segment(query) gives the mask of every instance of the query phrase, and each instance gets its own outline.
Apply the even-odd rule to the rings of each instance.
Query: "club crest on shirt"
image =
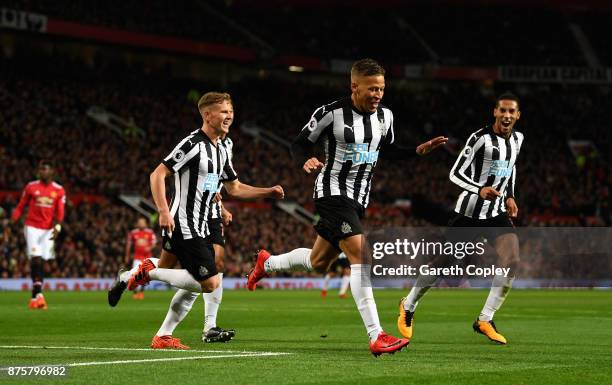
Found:
[[[178,149],[173,155],[173,160],[177,162],[179,162],[184,158],[185,154],[181,149]]]
[[[56,198],[57,196],[57,192],[53,191],[50,193],[50,195],[52,198]]]
[[[351,232],[352,230],[351,226],[347,222],[343,222],[341,226],[341,230],[343,234],[347,234]]]
[[[384,119],[379,119],[379,131],[380,129],[381,136],[385,136],[387,133],[388,129],[386,126]]]
[[[465,149],[463,151],[464,156],[468,156],[470,155],[472,150],[471,149],[470,147],[465,147]]]

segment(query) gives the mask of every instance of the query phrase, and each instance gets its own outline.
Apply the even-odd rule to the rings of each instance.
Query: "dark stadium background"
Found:
[[[288,200],[312,209],[312,179],[293,166],[287,149],[279,141],[252,137],[245,127],[258,127],[277,138],[291,141],[319,105],[349,94],[347,70],[353,60],[368,56],[383,62],[388,72],[384,103],[394,110],[396,135],[403,144],[415,144],[434,135],[448,135],[454,143],[424,160],[381,164],[377,169],[366,223],[369,228],[394,225],[423,226],[444,223],[458,192],[447,179],[456,151],[471,132],[490,122],[495,95],[510,89],[521,97],[522,117],[517,127],[527,138],[518,165],[517,194],[520,213],[518,224],[526,226],[609,226],[612,220],[610,211],[612,91],[611,2],[591,0],[575,1],[368,1],[165,1],[1,1],[0,6],[0,192],[2,239],[0,250],[0,278],[29,278],[29,266],[20,224],[9,225],[8,218],[24,185],[33,178],[38,160],[49,157],[56,163],[57,179],[66,189],[69,199],[64,229],[57,245],[57,259],[47,266],[47,277],[113,277],[122,263],[125,237],[139,214],[119,200],[120,194],[136,194],[149,199],[148,175],[177,140],[201,124],[194,104],[201,92],[226,89],[234,98],[236,118],[230,133],[235,143],[234,164],[242,180],[253,185],[284,185]],[[228,230],[226,276],[238,276],[249,270],[253,251],[262,246],[278,252],[312,244],[314,231],[269,202],[249,204],[228,201],[235,222]],[[87,116],[94,105],[123,119],[119,133]]]

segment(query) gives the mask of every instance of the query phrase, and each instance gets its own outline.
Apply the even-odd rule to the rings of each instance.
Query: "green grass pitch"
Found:
[[[0,292],[0,367],[49,364],[87,364],[68,368],[68,377],[55,379],[25,378],[7,378],[7,371],[0,371],[0,383],[119,384],[386,384],[609,384],[612,378],[612,291],[585,291],[513,290],[496,318],[497,326],[510,342],[507,346],[496,345],[472,331],[471,326],[487,294],[485,290],[433,290],[422,300],[415,319],[415,335],[406,351],[376,358],[369,354],[365,332],[352,298],[337,299],[332,291],[327,299],[320,299],[318,291],[259,291],[254,293],[226,290],[219,316],[219,326],[237,329],[236,339],[224,344],[203,344],[200,340],[203,315],[202,299],[198,299],[192,311],[174,333],[194,350],[186,352],[139,350],[147,347],[162,321],[173,292],[147,292],[145,301],[134,301],[127,293],[116,308],[107,307],[105,292],[46,293],[50,308],[46,311],[27,310],[28,293]],[[405,291],[377,290],[375,294],[382,324],[386,331],[396,335],[397,302]],[[62,349],[13,347],[9,346],[76,347]],[[263,356],[263,352],[293,354]],[[124,363],[105,364],[109,361],[129,361]],[[116,348],[112,350],[83,349],[88,348]]]

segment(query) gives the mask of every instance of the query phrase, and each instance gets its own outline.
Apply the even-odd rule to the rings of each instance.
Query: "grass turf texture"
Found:
[[[255,293],[225,290],[218,325],[238,330],[235,340],[224,344],[203,344],[200,340],[203,315],[201,297],[174,335],[196,350],[289,352],[293,355],[264,357],[239,357],[163,362],[134,363],[68,368],[68,378],[45,379],[43,383],[82,384],[250,384],[532,384],[605,384],[612,379],[612,291],[512,291],[505,305],[495,319],[499,330],[510,340],[507,346],[496,345],[472,331],[471,326],[487,295],[485,290],[432,290],[421,303],[415,317],[415,335],[407,351],[375,358],[369,353],[365,331],[352,298],[338,299],[332,291],[327,299],[321,299],[317,291],[259,291]],[[134,301],[128,292],[113,310],[106,303],[106,292],[46,292],[49,311],[34,311],[27,309],[28,293],[0,292],[0,345],[25,345],[146,348],[163,319],[173,292],[146,292],[145,301]],[[231,354],[225,353],[147,351],[44,349],[16,349],[0,348],[0,366],[70,363]],[[375,292],[382,325],[389,332],[398,335],[395,325],[397,304],[404,291],[385,290]],[[40,378],[7,378],[6,372],[1,372],[0,383],[40,383]]]

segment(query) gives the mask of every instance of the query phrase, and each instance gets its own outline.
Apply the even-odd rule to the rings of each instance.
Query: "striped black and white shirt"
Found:
[[[351,98],[347,97],[317,109],[294,143],[307,141],[312,144],[322,141],[325,152],[325,164],[317,177],[314,190],[314,199],[333,196],[343,196],[353,200],[362,207],[368,207],[373,170],[377,163],[381,147],[392,144],[394,140],[393,121],[393,115],[390,109],[380,105],[375,113],[362,113],[353,106]]]
[[[469,138],[465,146],[459,155],[450,173],[450,180],[464,190],[458,197],[455,208],[455,212],[476,219],[486,219],[494,217],[506,211],[505,200],[510,197],[514,197],[514,191],[516,179],[516,161],[519,154],[524,137],[521,132],[513,131],[509,139],[494,133],[492,126],[488,126],[473,133]],[[479,195],[479,190],[484,187],[492,187],[503,195],[494,201],[482,199]]]
[[[209,211],[220,181],[230,181],[237,178],[229,155],[225,146],[219,144],[215,145],[200,128],[191,133],[177,144],[170,154],[163,160],[163,164],[174,173],[174,182],[175,188],[170,210],[175,222],[175,231],[179,231],[184,239],[191,239],[195,237],[206,237],[209,233],[207,221]]]
[[[208,220],[214,220],[222,218],[221,211],[221,204],[213,201],[209,213]],[[233,153],[233,141],[227,136],[219,142],[225,147],[230,161],[232,161]],[[217,192],[221,192],[223,185],[221,179],[218,186]]]

